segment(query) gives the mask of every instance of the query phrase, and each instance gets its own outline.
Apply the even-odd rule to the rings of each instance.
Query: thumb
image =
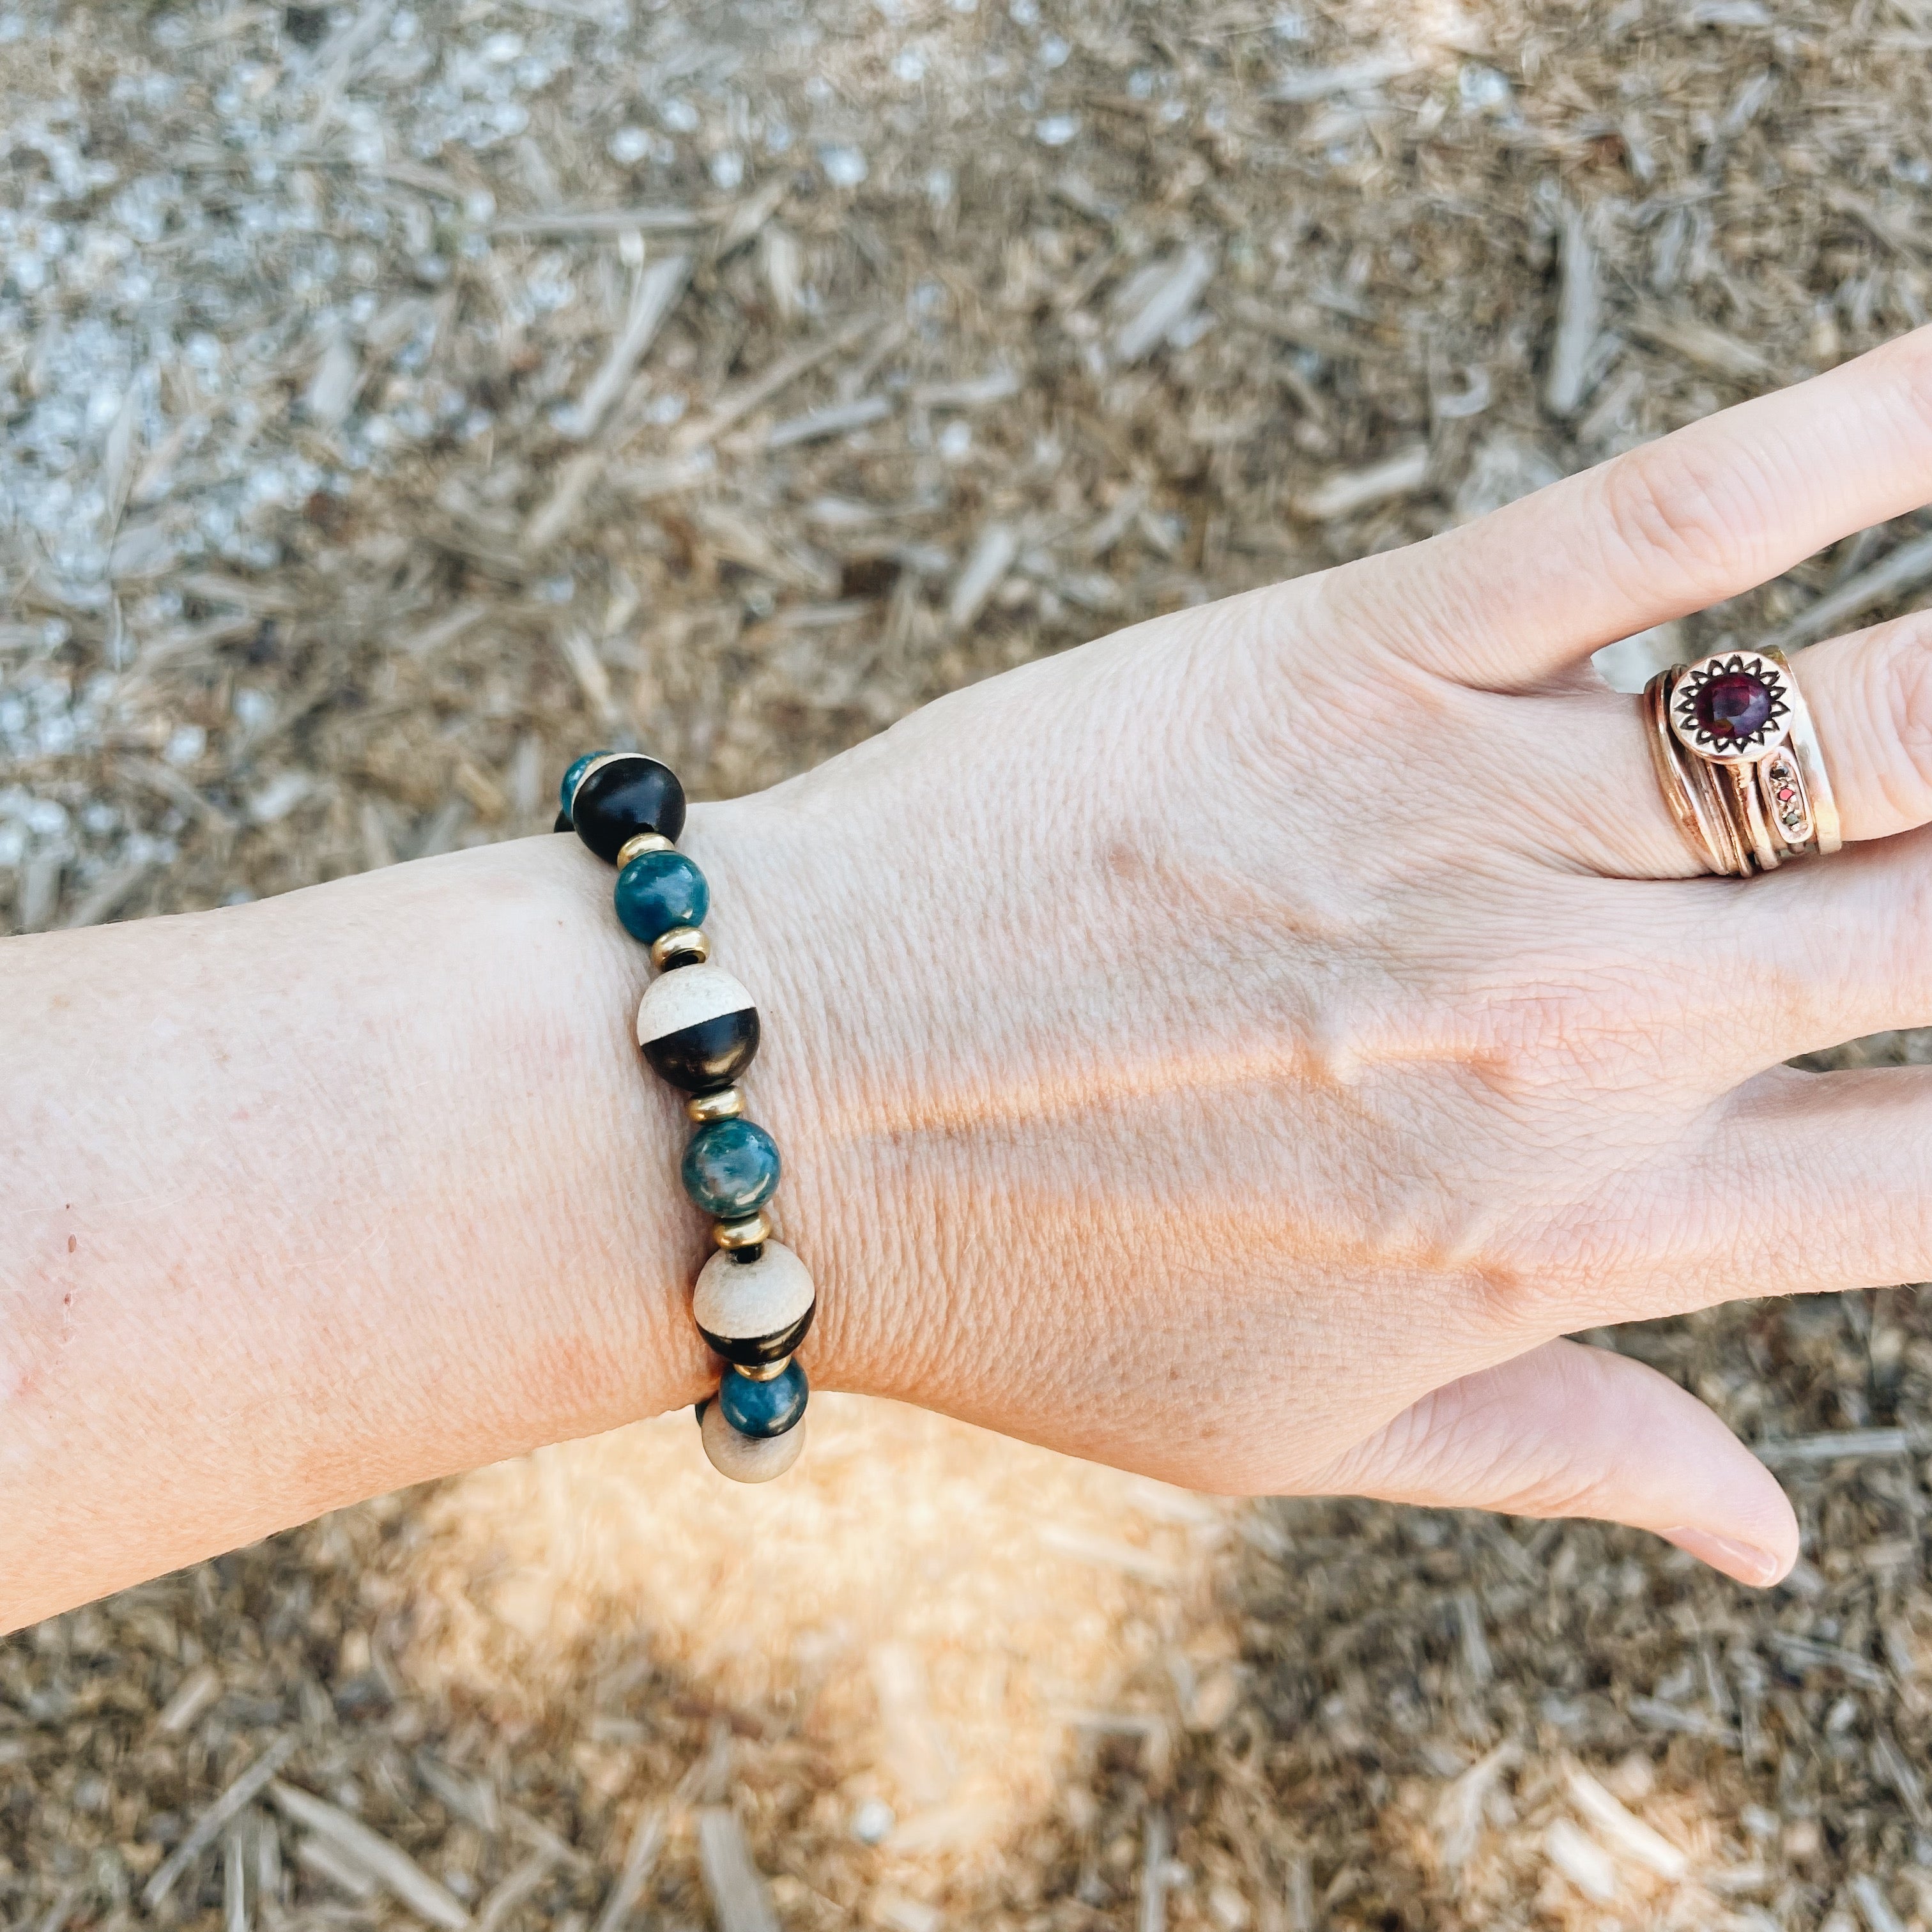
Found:
[[[1653,1369],[1607,1351],[1560,1340],[1433,1390],[1340,1459],[1308,1487],[1429,1505],[1479,1508],[1534,1516],[1589,1516],[1648,1528],[1740,1581],[1763,1586],[1781,1579],[1796,1559],[1799,1533],[1790,1504],[1772,1475],[1707,1407]]]

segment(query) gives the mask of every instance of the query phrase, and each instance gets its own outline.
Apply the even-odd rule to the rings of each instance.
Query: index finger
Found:
[[[1844,536],[1918,508],[1932,497],[1932,326],[1917,330],[1819,377],[1733,407],[1545,488],[1463,528],[1330,574],[1330,594],[1393,650],[1460,681],[1497,689],[1534,686],[1609,643],[1746,591]]]

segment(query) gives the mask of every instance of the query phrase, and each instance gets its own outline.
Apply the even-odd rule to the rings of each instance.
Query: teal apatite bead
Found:
[[[620,922],[633,937],[647,945],[673,928],[700,926],[709,909],[708,886],[702,873],[688,858],[673,850],[644,853],[622,868],[615,886],[615,906]]]
[[[742,1118],[726,1118],[702,1125],[692,1135],[682,1160],[682,1182],[690,1198],[702,1211],[722,1220],[740,1219],[754,1214],[772,1198],[780,1179],[781,1165],[778,1148],[772,1137],[762,1128]]]
[[[804,1414],[809,1391],[802,1368],[794,1360],[779,1376],[768,1381],[756,1381],[728,1366],[722,1377],[718,1399],[724,1420],[740,1435],[754,1438],[776,1437],[793,1428]]]
[[[560,805],[565,814],[569,812],[577,785],[584,772],[596,758],[605,755],[602,751],[584,754],[574,760],[566,770],[560,786]]]

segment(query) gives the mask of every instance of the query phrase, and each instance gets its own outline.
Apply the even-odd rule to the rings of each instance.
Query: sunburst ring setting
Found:
[[[1810,853],[1826,856],[1840,849],[1842,832],[1822,745],[1794,670],[1778,649],[1768,645],[1755,651],[1725,649],[1695,662],[1660,670],[1646,686],[1640,704],[1640,718],[1664,803],[1698,868],[1720,876],[1746,878]]]
[[[1670,728],[1681,744],[1699,757],[1718,764],[1754,764],[1786,744],[1792,730],[1793,690],[1788,673],[1780,664],[1758,652],[1732,650],[1716,652],[1684,668],[1676,681],[1670,704]]]

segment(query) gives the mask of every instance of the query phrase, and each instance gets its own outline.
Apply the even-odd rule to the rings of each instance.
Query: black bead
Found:
[[[578,785],[569,811],[573,826],[590,848],[607,862],[614,863],[623,844],[640,833],[656,832],[674,842],[684,826],[686,804],[680,780],[666,766],[641,754],[616,755],[587,772]]]
[[[553,826],[553,832],[556,833],[568,832],[574,830],[573,821],[568,812],[560,810]]]
[[[731,1085],[751,1064],[759,1046],[760,1026],[756,1009],[748,1008],[708,1018],[645,1042],[642,1050],[652,1069],[670,1084],[692,1094],[713,1091]]]
[[[704,1417],[706,1411],[713,1397],[709,1396],[700,1400],[694,1406],[693,1417],[701,1429]]]
[[[783,1359],[795,1352],[806,1336],[815,1316],[815,1301],[796,1322],[774,1335],[760,1337],[729,1337],[715,1335],[700,1327],[700,1336],[715,1354],[741,1367],[754,1367]]]

